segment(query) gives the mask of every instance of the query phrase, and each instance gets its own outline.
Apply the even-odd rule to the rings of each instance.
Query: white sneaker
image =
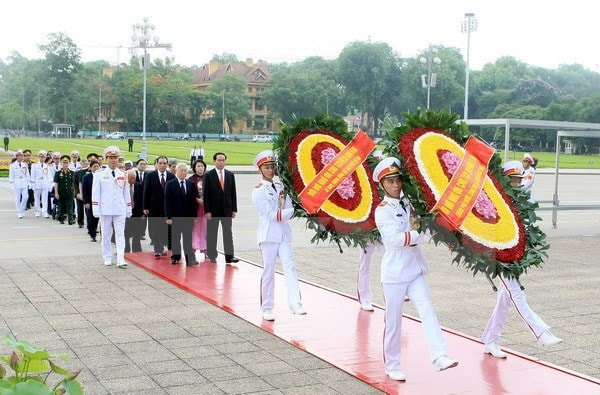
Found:
[[[118,262],[117,265],[118,268],[127,268],[128,264],[125,262]]]
[[[293,314],[300,315],[305,315],[306,313],[301,304],[297,304],[293,306],[290,309]]]
[[[556,345],[562,342],[562,339],[559,338],[553,335],[550,330],[546,330],[538,339],[538,342],[541,346],[548,347]]]
[[[454,367],[458,365],[458,361],[454,360],[451,359],[446,356],[442,356],[438,358],[433,362],[433,363],[436,368],[437,371],[439,371]]]
[[[507,357],[506,353],[503,352],[496,343],[490,343],[484,345],[484,353],[489,354],[497,358],[505,358]]]
[[[275,317],[273,311],[270,309],[268,309],[262,312],[262,316],[263,320],[268,321],[274,321],[275,319]]]
[[[40,217],[40,213],[38,212],[36,212],[35,215],[35,217]]]
[[[112,265],[111,261],[105,261],[104,264],[106,266],[111,266]]]
[[[45,213],[43,214],[44,218],[49,218],[49,214]]]
[[[368,311],[374,311],[374,308],[370,302],[364,302],[360,304],[360,308],[363,310]]]
[[[388,371],[386,369],[386,374],[390,379],[398,381],[405,381],[406,379],[406,377],[404,373],[400,370],[396,370]]]
[[[18,219],[22,219],[23,218],[23,214],[19,213],[17,215]]]

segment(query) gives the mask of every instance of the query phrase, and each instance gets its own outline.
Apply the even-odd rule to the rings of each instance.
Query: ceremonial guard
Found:
[[[28,198],[28,191],[30,180],[30,175],[27,164],[23,159],[24,158],[22,150],[18,150],[15,155],[16,159],[13,163],[10,164],[9,171],[9,179],[10,187],[14,194],[14,199],[17,216],[20,220],[24,215]]]
[[[524,189],[530,191],[530,199],[533,203],[534,199],[532,188],[535,181],[536,169],[536,160],[529,153],[525,153],[522,162],[523,172],[521,184]]]
[[[124,257],[125,239],[124,231],[126,218],[132,215],[131,197],[125,173],[118,168],[118,159],[121,153],[119,148],[115,146],[109,146],[104,151],[103,155],[109,163],[107,167],[94,173],[92,188],[92,209],[94,217],[99,218],[102,234],[102,253],[105,265],[109,267],[112,263],[112,253],[111,235],[114,230],[117,260],[117,266],[121,268],[127,267]]]
[[[504,277],[502,274],[498,276],[499,282],[497,301],[495,308],[482,335],[481,339],[484,344],[484,353],[489,354],[497,358],[506,358],[506,353],[503,352],[498,345],[502,332],[502,328],[508,317],[509,309],[512,304],[528,329],[540,345],[547,347],[556,345],[563,340],[553,335],[548,324],[543,321],[531,308],[527,302],[525,293],[523,288],[517,279]],[[522,187],[523,169],[522,163],[517,160],[507,162],[503,167],[503,173],[511,178],[511,186],[514,188]]]
[[[381,204],[376,208],[375,219],[385,251],[381,266],[381,279],[385,303],[384,353],[385,373],[393,380],[403,381],[407,379],[401,368],[401,330],[404,299],[407,295],[415,306],[422,322],[432,362],[438,371],[457,366],[458,362],[447,357],[447,350],[438,319],[432,304],[427,284],[424,275],[429,271],[424,255],[417,245],[428,242],[430,238],[426,233],[419,231],[418,219],[412,215],[412,209],[409,200],[401,197],[403,183],[399,169],[400,163],[397,158],[388,157],[379,162],[373,173],[373,179],[386,195]]]
[[[274,321],[274,293],[275,283],[274,275],[277,256],[281,259],[287,291],[288,306],[293,314],[302,315],[306,313],[302,306],[298,278],[294,263],[292,243],[292,232],[287,220],[292,218],[294,211],[291,201],[285,194],[281,185],[273,182],[275,171],[275,156],[272,150],[261,151],[256,157],[254,163],[258,169],[262,178],[261,182],[252,190],[252,201],[259,214],[259,219],[257,233],[257,238],[263,261],[263,270],[261,278],[261,307],[263,319],[269,321]]]

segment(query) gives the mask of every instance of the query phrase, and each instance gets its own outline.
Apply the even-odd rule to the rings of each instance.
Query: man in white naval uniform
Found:
[[[381,266],[381,279],[385,303],[384,352],[385,373],[393,380],[404,381],[406,377],[400,366],[401,348],[401,335],[402,315],[405,296],[408,296],[415,306],[422,322],[432,362],[438,371],[457,366],[458,362],[447,357],[447,349],[435,311],[432,304],[427,284],[424,277],[428,270],[424,255],[417,245],[430,241],[430,236],[420,230],[418,219],[411,215],[412,211],[408,198],[400,198],[403,184],[399,169],[400,163],[397,158],[388,157],[382,160],[374,169],[373,178],[385,194],[384,200],[375,210],[375,219],[385,250]]]
[[[547,347],[556,345],[563,340],[553,335],[548,324],[541,319],[531,308],[527,302],[524,290],[517,279],[505,277],[502,274],[497,277],[499,280],[499,287],[498,291],[497,302],[482,335],[481,339],[484,344],[484,353],[489,354],[497,358],[506,358],[506,353],[502,351],[498,345],[502,332],[503,325],[507,321],[510,306],[513,305],[529,331],[533,335],[540,345]],[[503,173],[511,178],[511,187],[516,188],[523,187],[522,179],[524,173],[524,169],[521,162],[517,160],[513,160],[505,163],[503,167]]]
[[[39,162],[32,164],[31,171],[31,178],[33,183],[34,199],[35,217],[39,217],[42,215],[47,218],[49,217],[48,212],[48,199],[49,185],[48,181],[49,165],[45,164],[47,157],[47,152],[41,149],[38,153]]]
[[[20,219],[24,217],[27,201],[29,196],[28,191],[30,180],[30,173],[27,164],[24,160],[23,151],[19,150],[15,153],[16,159],[9,167],[9,179],[10,187],[14,194],[14,199],[17,216]]]
[[[114,227],[117,261],[117,266],[121,268],[127,267],[124,257],[125,240],[124,231],[126,218],[132,216],[131,196],[125,173],[118,169],[118,159],[121,153],[119,148],[115,146],[109,146],[104,151],[104,156],[108,163],[107,167],[94,173],[92,187],[92,209],[94,217],[99,218],[102,234],[102,253],[105,266],[111,266],[113,255],[111,241],[111,237]]]
[[[293,216],[294,212],[291,201],[285,194],[281,185],[273,182],[275,171],[275,156],[272,150],[266,150],[259,153],[255,158],[254,164],[257,168],[262,178],[261,182],[252,190],[252,201],[259,214],[259,219],[257,233],[257,238],[263,261],[263,270],[261,278],[261,308],[263,320],[274,321],[274,275],[277,256],[281,259],[287,291],[288,306],[293,314],[302,315],[306,313],[302,306],[298,279],[294,263],[292,243],[292,231],[287,221]]]

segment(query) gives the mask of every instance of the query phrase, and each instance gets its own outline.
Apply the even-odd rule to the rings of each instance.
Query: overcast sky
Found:
[[[82,61],[102,59],[114,63],[128,61],[133,26],[147,16],[161,42],[173,44],[172,53],[162,49],[151,49],[152,57],[174,57],[176,63],[189,66],[206,64],[214,54],[233,53],[241,60],[248,58],[273,62],[291,62],[315,55],[330,59],[337,58],[344,46],[354,41],[386,42],[402,57],[413,57],[432,44],[458,48],[466,59],[467,34],[460,31],[465,12],[474,13],[478,23],[477,31],[471,33],[470,56],[471,69],[478,70],[502,56],[512,56],[531,65],[555,69],[561,64],[579,63],[594,71],[600,71],[600,54],[595,40],[598,36],[598,18],[594,0],[551,1],[527,0],[480,1],[462,0],[401,1],[397,0],[342,1],[324,0],[199,1],[189,0],[104,0],[95,2],[82,0],[16,0],[4,5],[0,22],[0,59],[5,60],[14,50],[30,59],[43,57],[37,50],[38,45],[48,43],[47,34],[61,31],[67,35],[82,49]]]

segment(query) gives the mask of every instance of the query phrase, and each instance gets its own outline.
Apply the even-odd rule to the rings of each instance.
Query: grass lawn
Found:
[[[228,157],[228,165],[252,165],[255,155],[263,150],[272,148],[272,143],[244,142],[224,142],[208,140],[203,144],[198,141],[165,140],[147,139],[147,150],[150,164],[157,156],[161,155],[187,162],[189,161],[189,154],[194,145],[202,145],[206,153],[205,161],[209,164],[213,162],[212,155],[217,152],[224,152]],[[102,140],[90,138],[84,139],[47,139],[23,137],[11,138],[9,147],[12,151],[19,149],[31,149],[34,156],[41,149],[56,151],[68,154],[76,148],[84,158],[90,152],[102,153],[105,148],[110,145],[117,145],[122,151],[127,160],[136,161],[141,151],[142,143],[141,139],[136,139],[133,148],[134,152],[127,152],[127,140]],[[600,169],[600,155],[570,155],[560,154],[560,169]],[[555,162],[555,152],[530,152],[538,161],[538,168],[554,168]],[[509,159],[522,159],[523,152],[510,151]],[[498,152],[503,158],[503,151]]]
[[[200,141],[163,140],[147,139],[147,151],[150,165],[158,155],[162,155],[189,163],[189,154],[195,145],[201,145],[205,150],[206,156],[204,160],[209,164],[213,164],[212,155],[217,152],[223,152],[228,156],[228,165],[252,165],[254,158],[258,152],[272,147],[272,143],[244,142],[224,142],[208,140],[204,144]],[[78,150],[83,158],[89,153],[94,152],[102,155],[104,148],[114,144],[119,147],[127,160],[136,161],[143,145],[141,139],[135,139],[132,152],[128,152],[128,145],[127,140],[83,139],[48,139],[24,137],[18,138],[11,138],[9,148],[14,151],[18,149],[30,149],[34,157],[40,149],[58,151],[62,154],[68,154],[73,150]]]

